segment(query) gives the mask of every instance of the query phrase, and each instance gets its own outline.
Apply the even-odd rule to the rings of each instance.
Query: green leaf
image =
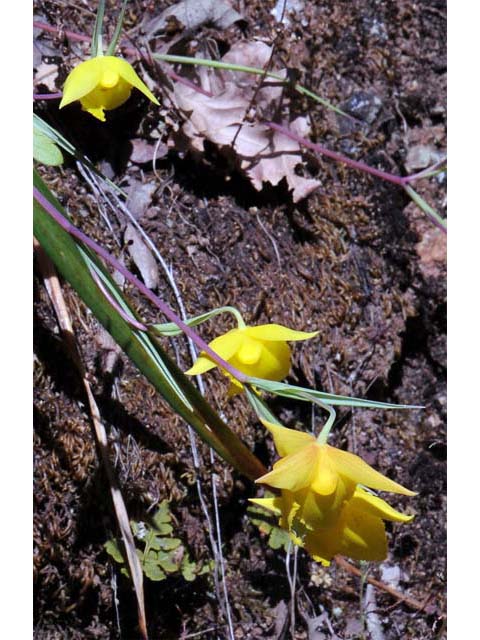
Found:
[[[247,380],[252,386],[282,397],[292,398],[304,401],[314,401],[315,398],[327,405],[334,406],[359,407],[374,409],[423,409],[423,406],[411,405],[405,405],[381,402],[358,398],[327,393],[312,389],[252,377]],[[256,405],[253,409],[257,410]]]
[[[103,55],[102,36],[103,23],[105,8],[105,0],[99,0],[94,28],[92,35],[91,48],[91,58]]]
[[[121,11],[118,18],[114,34],[106,52],[106,56],[113,56],[118,43],[123,25],[125,11],[128,0],[123,0]]]
[[[108,541],[103,545],[108,554],[118,563],[125,563],[125,559],[119,547],[118,541],[115,539],[114,539]]]
[[[62,164],[64,160],[62,153],[56,145],[46,134],[34,127],[33,132],[33,158],[40,163],[50,166],[58,166]]]
[[[181,544],[181,540],[176,538],[156,538],[159,545],[157,548],[166,551],[171,551],[177,549]]]
[[[277,525],[277,521],[274,515],[260,505],[252,504],[247,508],[247,514],[253,524],[264,534],[268,535],[268,544],[273,549],[278,549],[282,547],[287,550],[290,544],[290,538],[288,532],[284,530]],[[263,497],[268,498],[274,497],[274,494],[266,490]]]
[[[237,309],[230,306],[223,306],[185,320],[184,321],[188,326],[193,327],[197,326],[204,322],[205,322],[218,315],[227,312],[232,313],[238,321],[239,315],[241,317]],[[165,323],[161,324],[155,324],[151,326],[152,330],[159,335],[166,337],[174,337],[182,334],[182,330],[174,323]]]
[[[166,574],[162,570],[158,564],[148,562],[143,565],[143,569],[145,574],[150,580],[155,581],[160,581],[166,579]]]
[[[152,519],[152,524],[161,532],[161,526],[165,523],[171,522],[171,515],[169,509],[169,504],[167,500],[163,500],[155,514]]]
[[[128,315],[135,317],[112,278],[94,254],[80,243],[75,241],[47,211],[46,207],[53,206],[57,212],[65,217],[62,207],[43,182],[37,172],[34,172],[34,234],[62,275],[72,286],[102,325],[106,328],[123,350],[151,382],[175,412],[194,428],[203,440],[218,452],[221,457],[252,480],[265,473],[263,466],[235,433],[225,423],[174,362],[166,354],[153,336],[133,328],[111,304],[100,290],[91,273],[93,269],[104,287]],[[50,205],[42,204],[43,197]]]
[[[181,571],[183,576],[186,581],[190,582],[194,581],[197,576],[196,570],[196,566],[194,562],[190,562],[188,557],[184,557],[181,566]]]
[[[158,563],[165,572],[172,573],[178,571],[179,567],[177,563],[173,560],[171,555],[162,551],[158,551]]]
[[[154,563],[159,564],[159,557],[157,551],[153,550],[154,549],[149,549],[147,553],[143,555],[144,562]]]
[[[291,541],[290,537],[288,532],[278,527],[273,527],[268,540],[268,543],[271,548],[275,550],[283,547],[287,551],[290,545]]]

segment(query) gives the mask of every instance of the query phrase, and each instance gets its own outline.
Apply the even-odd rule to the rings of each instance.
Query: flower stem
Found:
[[[439,229],[445,233],[447,232],[447,225],[446,221],[408,184],[403,186],[407,193],[415,203]]]
[[[320,402],[316,401],[321,407],[329,413],[329,417],[324,425],[321,430],[317,438],[317,444],[326,444],[332,427],[335,421],[336,417],[336,413],[334,409],[330,406]]]
[[[168,319],[174,323],[203,351],[219,366],[229,373],[241,383],[245,383],[249,378],[217,355],[199,335],[187,325],[171,310],[169,306],[165,303],[149,289],[123,265],[103,248],[68,221],[56,208],[38,189],[34,186],[34,197],[46,212],[67,232],[88,247],[118,271],[159,309]]]
[[[48,100],[59,99],[63,96],[61,92],[55,92],[57,93],[43,94],[33,94],[33,99],[34,101],[41,100]]]
[[[239,329],[245,329],[246,325],[239,311],[234,307],[230,306],[222,307],[222,311],[228,312],[232,314],[235,318]]]
[[[272,122],[266,122],[265,125],[271,128],[294,140],[300,144],[334,160],[345,164],[353,168],[375,176],[403,188],[411,198],[437,227],[446,233],[446,222],[408,183],[425,176],[422,173],[408,176],[400,176],[383,171],[370,166],[360,161],[354,160],[334,151],[328,149],[322,145],[310,141],[302,137],[283,126]]]

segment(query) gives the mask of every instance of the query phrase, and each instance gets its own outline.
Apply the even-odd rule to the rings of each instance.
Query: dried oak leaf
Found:
[[[266,125],[258,121],[245,121],[246,115],[251,120],[261,113],[267,118],[275,113],[282,97],[282,84],[268,82],[256,93],[258,77],[245,73],[203,71],[199,74],[203,89],[215,93],[211,96],[204,95],[183,84],[176,84],[171,97],[175,104],[187,117],[181,131],[190,139],[191,147],[203,153],[205,139],[226,150],[233,151],[237,158],[239,168],[244,171],[256,190],[261,191],[264,182],[269,182],[275,187],[285,177],[292,192],[293,201],[298,202],[320,186],[319,181],[297,175],[295,171],[297,166],[303,164],[300,145],[280,132],[274,132]],[[236,44],[222,60],[239,64],[264,66],[270,58],[271,48],[261,42],[243,43]],[[294,132],[303,137],[308,136],[310,129],[307,117],[299,117],[286,125]],[[254,108],[251,100],[255,95]],[[283,70],[279,75],[286,75]]]
[[[194,31],[204,24],[212,24],[216,27],[226,29],[236,22],[244,19],[242,15],[233,9],[228,2],[217,0],[184,0],[176,4],[167,8],[158,16],[149,21],[144,27],[145,32],[150,38],[158,32],[168,30],[169,23],[173,20],[177,23],[178,27],[190,31]]]
[[[165,157],[168,152],[168,148],[164,143],[159,141],[155,144],[150,144],[143,138],[135,138],[130,141],[132,146],[132,152],[130,156],[130,160],[135,163],[142,164],[151,162]]]
[[[58,66],[55,64],[47,64],[42,62],[38,65],[36,73],[34,77],[34,83],[36,86],[43,85],[47,87],[50,91],[54,92],[58,90],[56,84],[56,80],[58,76]]]
[[[158,287],[159,279],[158,266],[150,250],[144,242],[140,235],[133,226],[128,224],[124,236],[124,240],[128,247],[128,251],[131,257],[141,274],[145,284],[149,289],[154,290]]]

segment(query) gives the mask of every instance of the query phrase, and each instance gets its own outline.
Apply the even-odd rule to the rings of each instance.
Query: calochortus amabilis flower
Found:
[[[262,421],[272,434],[281,459],[274,464],[272,471],[257,479],[256,483],[264,483],[281,490],[279,497],[251,500],[279,516],[279,525],[288,531],[293,542],[307,549],[314,559],[328,565],[334,555],[341,554],[360,560],[383,560],[387,554],[387,543],[383,520],[409,522],[413,516],[404,515],[394,509],[383,500],[364,489],[367,488],[413,496],[413,492],[376,471],[358,456],[318,441],[313,435],[283,427],[273,423]]]
[[[133,86],[140,91],[155,104],[159,104],[155,97],[135,72],[133,68],[126,60],[113,56],[97,56],[81,63],[72,70],[66,80],[63,91],[63,95],[59,108],[61,108],[79,100],[83,110],[87,111],[96,118],[104,122],[105,118],[104,110],[113,110],[125,103],[130,96]]]
[[[305,332],[293,330],[278,324],[267,324],[253,327],[246,326],[233,329],[209,342],[209,347],[223,359],[241,372],[249,376],[276,381],[284,379],[290,371],[291,359],[291,352],[287,341],[294,341],[305,340],[316,336],[318,332]],[[191,368],[185,374],[190,375],[202,374],[216,367],[217,363],[206,354],[202,353]],[[243,390],[242,384],[227,374],[231,381],[229,395],[235,395]]]

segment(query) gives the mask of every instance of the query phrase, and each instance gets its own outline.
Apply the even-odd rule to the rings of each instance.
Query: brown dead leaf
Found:
[[[235,154],[240,170],[244,171],[256,190],[261,191],[264,181],[276,186],[285,177],[292,192],[293,201],[297,202],[307,196],[321,184],[317,180],[296,175],[296,166],[303,164],[300,145],[281,133],[273,131],[259,121],[259,112],[265,118],[271,117],[276,111],[282,96],[282,87],[277,83],[268,82],[255,94],[259,78],[250,74],[225,71],[215,73],[204,70],[200,75],[203,88],[215,94],[211,96],[200,94],[193,89],[182,84],[176,84],[172,96],[173,101],[187,118],[182,130],[189,139],[192,147],[203,153],[205,139]],[[270,60],[271,48],[262,42],[244,42],[234,46],[222,60],[238,64],[264,66]],[[287,124],[291,130],[303,137],[308,136],[310,129],[307,117],[300,117]],[[254,108],[250,105],[255,95]],[[286,75],[283,69],[280,75]],[[245,121],[246,116],[252,121]]]
[[[143,241],[140,235],[133,226],[129,224],[126,229],[124,236],[125,243],[128,243],[128,250],[130,255],[140,272],[145,284],[149,289],[153,290],[157,288],[159,283],[159,276],[157,264],[150,250]]]
[[[158,16],[149,21],[144,28],[147,37],[151,37],[158,32],[167,31],[170,24],[174,21],[176,24],[176,30],[194,31],[204,24],[208,23],[222,29],[226,29],[237,21],[244,19],[242,15],[233,9],[228,2],[217,0],[184,0],[166,9]]]
[[[57,91],[56,80],[58,76],[58,66],[55,64],[47,64],[42,62],[38,65],[36,73],[34,77],[34,85],[43,85],[47,87],[50,91],[55,92]]]
[[[128,190],[128,195],[126,205],[129,210],[137,220],[141,218],[152,202],[152,198],[157,188],[157,184],[154,182],[149,182],[143,183],[136,180],[131,180]]]
[[[154,160],[163,158],[168,152],[168,148],[164,143],[160,142],[153,144],[148,143],[144,138],[135,138],[130,141],[133,148],[130,157],[130,161],[140,164],[148,163],[154,161]]]

